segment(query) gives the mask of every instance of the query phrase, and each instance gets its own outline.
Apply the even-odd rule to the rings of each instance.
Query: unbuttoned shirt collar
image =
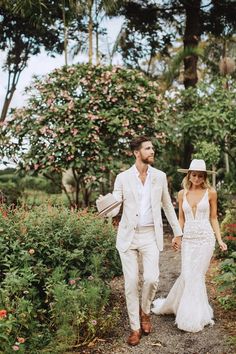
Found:
[[[154,224],[151,203],[151,169],[149,165],[148,164],[147,175],[144,185],[142,182],[140,178],[139,177],[140,173],[135,165],[134,164],[134,168],[136,183],[136,188],[138,195],[138,199],[139,203],[138,208],[139,209],[138,216],[138,226],[149,226]]]
[[[149,179],[150,177],[151,169],[149,164],[148,166],[147,171],[147,177],[145,181],[145,184],[148,177]],[[135,164],[134,166],[135,172],[137,176],[141,183],[142,183],[139,177],[140,173],[137,168]]]

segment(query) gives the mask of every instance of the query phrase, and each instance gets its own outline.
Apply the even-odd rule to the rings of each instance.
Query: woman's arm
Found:
[[[178,194],[178,199],[179,217],[179,224],[182,231],[183,229],[184,224],[185,218],[184,220],[184,215],[182,207],[183,199],[183,190],[181,190]],[[174,250],[178,250],[180,247],[181,246],[180,239],[179,237],[174,237],[172,240],[172,248],[173,246]]]
[[[183,209],[182,207],[183,203],[183,198],[184,190],[182,190],[178,192],[178,202],[179,216],[178,214],[179,222],[180,226],[183,231],[184,224],[185,222],[185,219]]]
[[[217,192],[212,188],[209,192],[210,213],[210,220],[213,230],[215,234],[216,239],[222,251],[226,251],[227,250],[227,246],[222,240],[221,235],[220,228],[217,215]]]

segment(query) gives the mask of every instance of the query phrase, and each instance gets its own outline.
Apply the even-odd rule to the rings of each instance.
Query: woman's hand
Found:
[[[181,244],[182,238],[181,236],[175,236],[174,238],[173,236],[172,243],[172,248],[176,251],[177,251],[181,248]]]
[[[221,250],[223,251],[227,251],[227,245],[228,244],[224,243],[222,240],[218,242],[219,245]]]

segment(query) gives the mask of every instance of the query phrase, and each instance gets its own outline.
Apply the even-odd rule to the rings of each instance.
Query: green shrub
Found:
[[[59,206],[60,207],[64,206],[65,207],[69,207],[69,204],[68,199],[64,193],[56,194],[49,194],[45,192],[41,191],[28,190],[24,190],[24,191],[20,200],[21,205],[26,207],[27,209],[32,208],[36,206],[47,205],[55,206],[55,207]]]
[[[0,203],[3,203],[9,206],[15,206],[19,204],[20,197],[22,196],[22,192],[17,184],[13,182],[7,182],[3,183],[0,183]]]
[[[236,304],[236,261],[235,263],[236,257],[236,252],[232,252],[229,256],[229,258],[225,259],[220,265],[220,275],[216,276],[216,280],[219,286],[218,285],[218,290],[224,294],[220,296],[219,295],[218,299],[222,306],[226,309],[230,309],[235,308]]]
[[[236,303],[236,248],[236,226],[235,222],[236,214],[236,209],[231,209],[227,211],[225,217],[222,222],[221,225],[222,238],[227,244],[228,250],[224,253],[217,251],[216,255],[224,259],[220,264],[220,274],[216,277],[216,281],[218,285],[218,290],[220,293],[218,299],[222,306],[226,309],[230,309],[235,307]]]
[[[115,230],[112,225],[105,222],[91,213],[83,212],[72,212],[63,207],[36,207],[29,211],[19,208],[13,211],[7,210],[0,215],[1,226],[0,231],[0,309],[7,310],[7,316],[0,321],[4,340],[0,341],[0,352],[5,354],[12,353],[14,344],[19,347],[19,352],[42,353],[60,353],[90,341],[97,336],[101,336],[115,325],[117,315],[117,311],[110,302],[110,294],[108,282],[111,278],[121,272],[119,257],[115,249]],[[18,338],[24,339],[24,343],[20,342]]]
[[[19,183],[20,179],[20,177],[16,174],[2,174],[4,175],[0,175],[0,182],[1,184],[11,182],[17,184]]]
[[[45,177],[30,176],[26,176],[21,179],[20,184],[21,188],[23,189],[39,191],[44,191],[44,192],[53,194],[56,193],[61,193],[60,182],[59,180],[57,184],[54,183],[50,180]],[[61,175],[60,178],[61,180]]]

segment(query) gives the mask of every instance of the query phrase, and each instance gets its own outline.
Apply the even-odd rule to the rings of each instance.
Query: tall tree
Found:
[[[63,49],[63,42],[61,39],[61,35],[62,29],[60,25],[55,26],[56,19],[58,19],[58,13],[53,7],[53,2],[51,2],[50,9],[47,9],[43,6],[35,7],[35,11],[32,16],[32,11],[26,10],[23,16],[19,11],[16,12],[12,1],[8,1],[3,3],[0,9],[0,50],[4,51],[6,57],[3,68],[8,74],[7,88],[0,119],[3,122],[6,118],[7,112],[16,88],[20,76],[22,72],[27,65],[29,58],[33,55],[37,55],[43,47],[47,51],[53,53],[61,53]],[[10,6],[12,2],[12,8]]]
[[[197,48],[200,38],[200,12],[201,0],[189,0],[187,1],[183,0],[183,3],[185,11],[185,18],[186,16],[184,35],[183,41],[185,50],[193,49]],[[195,54],[191,54],[184,57],[184,84],[185,88],[191,87],[195,86],[198,80],[197,73],[197,66],[198,56]]]

